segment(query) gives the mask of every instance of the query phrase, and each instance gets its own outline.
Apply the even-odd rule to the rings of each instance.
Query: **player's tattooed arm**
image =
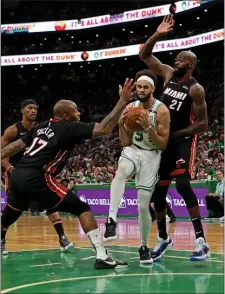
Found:
[[[101,123],[95,123],[92,136],[93,138],[110,134],[117,123],[122,113],[130,99],[134,96],[136,92],[135,89],[135,84],[132,79],[126,79],[124,84],[123,87],[119,85],[119,94],[120,98],[118,102],[112,111],[103,119]]]
[[[122,114],[118,122],[119,128],[119,136],[122,146],[124,147],[128,146],[132,144],[132,139],[133,133],[132,131],[127,129],[124,124],[124,120],[127,115],[129,111],[132,107],[132,106],[131,102],[125,109]]]
[[[16,141],[15,141],[4,147],[1,151],[1,157],[2,161],[4,159],[12,156],[18,152],[23,150],[28,146],[20,139]]]
[[[2,137],[1,138],[1,148],[3,148],[8,145],[13,141],[14,141],[17,135],[18,131],[15,125],[8,127],[5,131]],[[11,172],[13,169],[13,167],[7,159],[6,157],[5,159],[1,161],[2,166],[8,171]]]
[[[190,95],[193,101],[192,102],[192,111],[195,117],[195,119],[193,123],[185,129],[177,131],[175,134],[179,135],[186,136],[194,135],[199,133],[204,132],[207,130],[208,125],[207,106],[205,100],[205,93],[204,89],[200,84],[196,83],[190,89],[189,95]]]

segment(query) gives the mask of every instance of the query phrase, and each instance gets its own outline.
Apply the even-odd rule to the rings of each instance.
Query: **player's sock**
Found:
[[[191,220],[193,224],[195,232],[196,238],[196,239],[200,237],[204,238],[205,240],[204,233],[202,225],[201,218],[200,216],[198,217],[192,217]]]
[[[91,242],[95,249],[97,256],[97,260],[98,258],[104,260],[108,258],[107,252],[103,245],[103,241],[100,232],[100,231],[98,228],[88,232],[87,234]]]
[[[133,163],[129,160],[125,158],[123,158],[120,162],[118,166],[118,169],[114,178],[111,184],[110,191],[110,202],[109,217],[111,217],[116,223],[117,219],[117,215],[120,203],[121,200],[125,190],[125,187],[126,179],[132,174],[134,167]]]
[[[8,205],[7,205],[4,210],[1,217],[1,223],[4,228],[7,228],[15,222],[16,222],[19,217],[20,217],[23,212],[24,211],[21,211],[14,209]]]
[[[64,236],[64,231],[62,223],[63,222],[59,219],[58,219],[54,221],[53,220],[52,224],[54,227],[59,237]]]
[[[166,217],[165,217],[161,219],[157,219],[157,223],[159,235],[159,237],[165,240],[169,237],[168,236],[166,229]]]
[[[148,248],[148,244],[150,229],[151,229],[152,219],[149,212],[149,204],[152,194],[153,191],[147,191],[140,189],[137,190],[138,198],[138,204],[139,220],[139,224],[141,236],[141,246],[147,246]]]

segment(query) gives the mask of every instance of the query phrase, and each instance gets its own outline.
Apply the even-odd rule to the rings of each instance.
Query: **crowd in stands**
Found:
[[[128,57],[126,61],[122,58],[100,61],[66,64],[27,65],[23,67],[17,66],[2,67],[2,132],[9,126],[21,119],[21,115],[19,107],[22,100],[30,98],[36,100],[39,106],[37,121],[42,121],[51,117],[52,107],[58,99],[69,99],[76,102],[81,113],[81,118],[83,122],[95,121],[99,122],[112,108],[118,99],[118,85],[122,83],[126,77],[134,78],[136,72],[145,68],[142,62],[136,57]],[[198,47],[192,49],[197,55],[199,59],[199,65],[195,73],[199,82],[205,87],[209,119],[209,128],[207,132],[199,135],[194,170],[191,176],[192,180],[205,180],[214,179],[216,170],[224,168],[224,125],[223,102],[224,93],[223,68],[223,46],[220,41],[216,43]],[[116,127],[112,134],[103,139],[87,140],[76,148],[66,167],[57,179],[71,188],[76,184],[83,184],[96,183],[103,184],[111,182],[116,172],[118,159],[121,151],[121,146],[118,136],[118,130]],[[21,35],[16,36],[12,35],[3,36],[3,45],[2,55],[14,54],[37,53],[89,50],[142,43],[153,31],[154,25],[150,26],[141,32],[140,26],[137,34],[122,36],[121,31],[122,26],[118,28],[111,26],[110,30],[121,32],[109,39],[110,33],[104,30],[105,38],[95,38],[88,43],[84,40],[80,44],[77,36],[73,44],[66,40],[66,33],[64,31],[60,41],[55,37],[49,35],[43,48],[32,45],[35,38],[39,39],[41,34],[30,34],[25,37]],[[38,8],[35,3],[32,9],[32,0],[26,9],[18,9],[3,16],[5,23],[32,21],[79,18],[104,14],[108,14],[106,4],[104,12],[99,8],[93,9],[90,15],[86,5],[81,5],[77,11],[72,3],[63,7],[58,4],[61,8],[57,12],[57,17],[51,4],[47,1],[43,2],[43,6]],[[218,21],[211,22],[207,29],[203,25],[195,26],[189,23],[194,29],[189,29],[184,25],[174,32],[168,38],[186,37],[214,29],[221,28],[222,24]],[[171,65],[178,52],[174,51],[155,54],[161,61]],[[127,10],[126,3],[121,2],[120,8],[110,9],[111,14]],[[159,98],[162,91],[162,82],[159,78],[158,86],[154,97]],[[139,1],[135,9],[149,7],[145,1]],[[184,22],[188,23],[189,19],[187,17]],[[128,179],[127,182],[133,182],[133,179]],[[50,41],[54,38],[56,43]],[[52,9],[47,9],[50,4]]]
[[[100,121],[110,110],[116,102],[118,98],[118,84],[122,82],[126,76],[133,77],[135,72],[144,67],[133,68],[130,72],[128,68],[117,67],[116,61],[110,70],[104,64],[96,70],[83,71],[78,76],[75,69],[72,65],[70,71],[64,72],[62,65],[56,65],[56,71],[50,72],[51,67],[46,65],[36,71],[33,69],[20,68],[19,72],[15,71],[16,67],[10,67],[3,70],[4,72],[3,80],[5,81],[2,94],[2,132],[8,126],[17,121],[21,118],[19,107],[21,100],[28,98],[35,99],[39,105],[38,122],[51,117],[51,109],[55,102],[61,98],[70,99],[74,100],[77,104],[81,112],[81,117],[83,121]],[[67,167],[63,170],[60,176],[64,181],[65,185],[70,185],[86,183],[110,183],[112,180],[117,168],[117,162],[120,155],[121,147],[118,135],[118,131],[116,128],[113,133],[106,138],[101,138],[93,140],[86,140],[83,145],[79,145],[75,148],[73,156],[69,159]],[[207,133],[201,134],[198,138],[198,147],[194,170],[191,176],[193,180],[200,180],[215,179],[215,170],[224,168],[224,160],[223,156],[224,148],[224,138],[223,134],[224,130],[223,108],[221,103],[217,104],[215,110],[211,105],[215,104],[214,93],[220,91],[221,98],[223,98],[223,77],[219,67],[221,60],[216,63],[217,57],[211,62],[218,65],[218,70],[213,74],[203,72],[204,83],[207,94],[207,100],[209,116],[209,128]],[[14,87],[10,87],[9,82],[10,75],[14,83]],[[160,98],[160,90],[157,90],[156,97]],[[33,70],[34,77],[30,75],[30,70]],[[7,83],[7,78],[9,87],[6,87]],[[128,179],[128,181],[133,181],[133,179]]]

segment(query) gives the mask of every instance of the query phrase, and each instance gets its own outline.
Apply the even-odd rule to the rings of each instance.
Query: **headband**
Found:
[[[145,75],[144,75],[140,77],[139,77],[137,81],[137,82],[141,80],[143,80],[148,81],[154,88],[155,85],[153,79]]]

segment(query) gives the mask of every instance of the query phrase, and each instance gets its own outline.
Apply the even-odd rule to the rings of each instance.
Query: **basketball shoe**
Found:
[[[190,257],[190,260],[193,261],[202,261],[210,257],[209,247],[208,243],[205,242],[204,238],[200,237],[195,240],[195,250]]]
[[[106,229],[103,240],[106,241],[113,240],[117,239],[116,228],[117,224],[112,218],[108,218],[106,224],[105,222]]]
[[[75,246],[75,244],[69,241],[66,236],[61,236],[59,239],[60,246],[61,250],[61,252],[69,252],[73,250]]]
[[[151,253],[151,258],[152,256],[153,262],[154,262],[161,259],[166,252],[168,250],[173,246],[173,242],[171,238],[168,236],[166,240],[163,239],[159,237],[158,238],[157,242]]]
[[[103,260],[104,259],[99,259],[97,258],[94,264],[94,267],[97,269],[121,269],[126,268],[128,267],[128,263],[114,258],[110,256],[108,256],[107,259]]]
[[[141,246],[139,250],[138,250],[140,257],[140,263],[143,264],[151,264],[153,263],[153,259],[151,257],[149,252],[149,248],[146,246]]]
[[[7,252],[6,248],[5,244],[6,245],[5,239],[1,239],[1,254],[3,255],[7,255],[8,254],[8,250]]]

